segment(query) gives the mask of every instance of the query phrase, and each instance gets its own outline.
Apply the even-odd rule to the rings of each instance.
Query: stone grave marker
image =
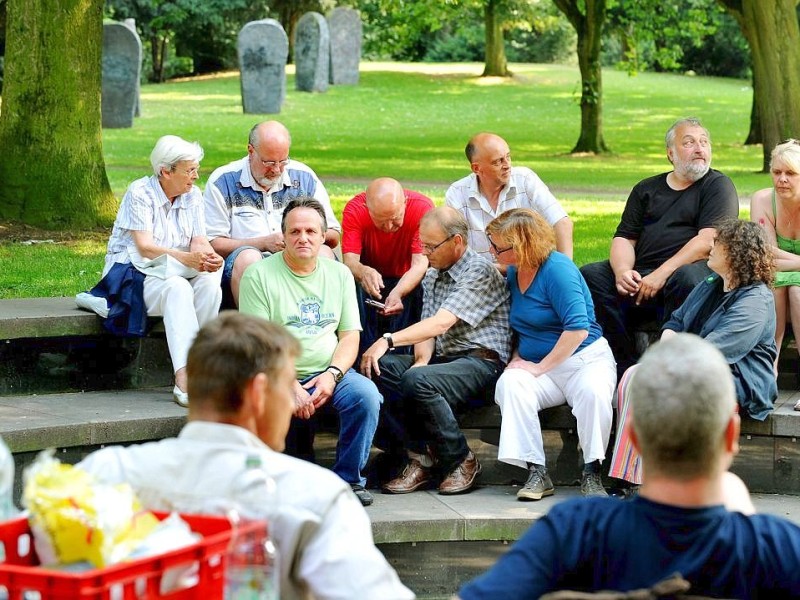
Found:
[[[316,12],[308,12],[299,19],[295,29],[294,61],[296,68],[296,87],[297,91],[316,92],[326,92],[328,87],[330,54],[330,41],[327,21],[322,15]]]
[[[361,53],[362,37],[362,24],[359,12],[353,8],[343,7],[336,7],[327,16],[330,39],[330,83],[336,85],[357,85],[359,81],[359,65]]]
[[[140,71],[140,78],[137,82],[136,91],[136,101],[134,115],[136,117],[141,117],[141,69]],[[123,24],[131,29],[136,35],[140,40],[140,46],[141,44],[141,40],[136,29],[136,20],[132,18],[127,18],[123,20]]]
[[[102,78],[101,98],[102,124],[103,128],[132,128],[141,73],[142,48],[138,35],[123,23],[106,23],[103,27]]]
[[[238,37],[238,55],[241,77],[241,89],[243,112],[249,114],[279,113],[286,94],[286,75],[285,71],[288,55],[288,38],[282,26],[274,19],[264,19],[247,23],[241,30]]]

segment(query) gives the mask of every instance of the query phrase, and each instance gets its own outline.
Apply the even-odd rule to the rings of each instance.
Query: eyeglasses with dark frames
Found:
[[[500,255],[513,249],[513,246],[509,246],[505,248],[499,248],[493,241],[490,236],[487,235],[488,240],[491,247],[494,251],[495,255],[499,256]]]
[[[446,238],[442,241],[434,245],[422,244],[424,251],[428,254],[433,254],[437,250],[443,245],[452,239],[456,234],[452,234]]]

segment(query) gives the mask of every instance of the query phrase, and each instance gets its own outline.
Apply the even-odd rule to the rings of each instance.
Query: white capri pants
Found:
[[[525,468],[528,463],[545,464],[544,446],[538,411],[566,403],[570,406],[577,421],[577,431],[585,462],[604,459],[609,438],[613,417],[612,401],[616,384],[616,364],[611,350],[605,338],[601,337],[547,373],[537,377],[522,369],[506,369],[499,379],[496,388],[495,401],[501,408],[502,417],[498,456],[500,461]]]
[[[149,316],[163,316],[167,341],[174,373],[186,366],[189,349],[200,327],[215,318],[219,310],[222,297],[221,283],[222,269],[212,273],[203,272],[191,279],[175,276],[164,279],[152,276],[145,276],[143,295]]]

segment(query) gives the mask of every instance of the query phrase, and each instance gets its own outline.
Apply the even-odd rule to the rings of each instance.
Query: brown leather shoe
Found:
[[[475,480],[481,471],[481,466],[477,458],[472,451],[469,451],[467,457],[443,480],[438,489],[439,493],[444,495],[464,493],[470,490],[475,485]]]
[[[387,483],[382,488],[384,492],[394,494],[403,494],[413,492],[423,486],[427,485],[431,480],[430,469],[422,466],[420,462],[413,458],[404,469],[401,475]]]

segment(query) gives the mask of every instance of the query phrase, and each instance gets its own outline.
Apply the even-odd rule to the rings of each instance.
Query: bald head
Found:
[[[282,123],[272,120],[256,124],[250,131],[248,142],[257,149],[264,148],[277,144],[286,146],[287,150],[291,144],[291,138],[288,130]]]
[[[395,179],[384,177],[373,180],[366,189],[366,205],[371,218],[376,228],[387,233],[393,233],[402,227],[405,214],[406,198],[401,184]]]
[[[255,181],[267,191],[279,181],[286,166],[289,162],[289,154],[291,139],[288,129],[281,123],[277,121],[266,121],[256,125],[251,129],[248,141],[248,154],[251,173]]]
[[[501,137],[495,134],[487,132],[482,132],[473,136],[469,141],[465,149],[466,156],[469,162],[473,163],[480,158],[482,154],[491,153],[498,148],[502,154],[508,153],[508,146],[505,140]]]
[[[465,149],[465,153],[469,161],[472,172],[476,175],[481,192],[490,198],[497,195],[502,188],[509,183],[512,167],[509,147],[505,140],[496,134],[484,132],[477,134],[471,138]]]

